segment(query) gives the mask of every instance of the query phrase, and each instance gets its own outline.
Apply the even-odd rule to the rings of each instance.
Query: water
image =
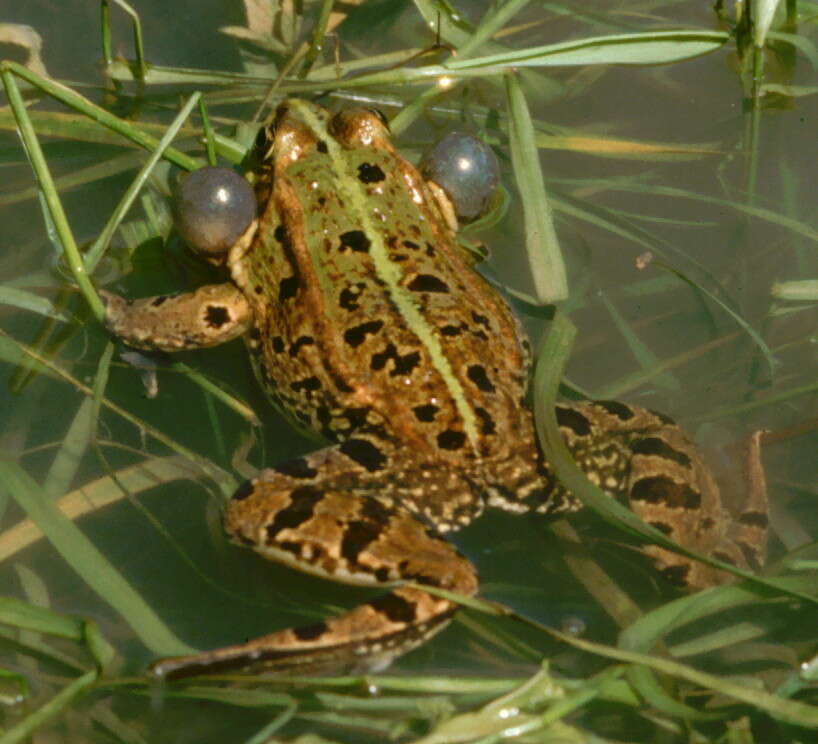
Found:
[[[730,43],[722,50],[687,62],[659,67],[567,68],[529,73],[529,104],[544,133],[583,136],[585,143],[554,141],[540,152],[573,291],[568,306],[579,330],[567,380],[593,395],[618,397],[672,414],[709,447],[722,446],[762,426],[778,432],[781,440],[765,449],[777,558],[815,536],[814,393],[793,393],[814,383],[814,309],[773,303],[770,282],[815,277],[811,187],[816,99],[770,96],[755,123],[745,109]],[[311,622],[353,601],[348,588],[311,579],[224,544],[217,521],[221,492],[212,484],[175,481],[139,493],[155,522],[127,498],[90,512],[78,522],[82,530],[179,638],[206,649],[298,622]],[[104,395],[142,421],[230,473],[233,454],[252,432],[257,439],[248,460],[258,467],[313,449],[265,406],[239,344],[183,356],[187,363],[254,408],[265,423],[259,432],[178,374],[160,371],[158,398],[146,400],[135,371],[116,363]],[[617,627],[567,572],[560,555],[569,548],[540,521],[491,513],[456,538],[459,546],[480,567],[484,597],[502,601],[522,614],[556,627],[579,618],[592,641],[615,643]],[[156,654],[139,642],[136,632],[43,540],[22,548],[6,540],[0,581],[9,595],[96,620],[121,656],[114,673],[138,674]],[[490,621],[487,632],[474,615],[394,666],[404,674],[522,675],[532,672],[532,656],[497,641],[500,633],[550,656],[566,672],[580,677],[598,664],[514,623]],[[74,386],[41,375],[22,385],[19,369],[5,363],[0,447],[42,486],[85,395]],[[240,54],[218,27],[242,22],[238,7],[225,14],[221,3],[166,6],[140,3],[148,56],[152,63],[239,71]],[[594,17],[547,15],[538,5],[515,20],[534,22],[503,41],[519,48],[584,36],[671,26],[717,27],[708,7],[673,4],[656,8],[654,21],[626,3],[597,4]],[[147,714],[143,699],[121,694],[116,714],[137,724],[149,741],[243,741],[269,719],[268,712],[206,707],[167,700]],[[55,298],[66,283],[56,271],[36,199],[0,203],[0,275],[5,284]],[[60,9],[60,20],[22,5],[3,20],[30,23],[44,36],[45,62],[52,73],[85,86],[85,96],[100,102],[96,16],[80,3]],[[69,491],[167,449],[110,411],[102,411],[94,443],[81,457]],[[106,337],[75,296],[68,298],[69,323],[56,325],[45,348],[82,383],[93,384]],[[648,610],[664,597],[660,583],[634,552],[616,544],[618,532],[598,533],[595,520],[576,523],[597,560]],[[492,250],[489,274],[517,290],[531,291],[523,251],[523,227],[508,160],[502,175],[513,196],[507,220],[483,237]],[[409,5],[400,20],[339,30],[341,58],[386,52],[433,42]],[[79,241],[93,240],[130,181],[131,171],[60,193]],[[168,260],[155,246],[142,246],[126,285],[133,295],[184,287],[197,282],[178,248]],[[57,175],[68,175],[120,152],[107,145],[46,143],[46,157]],[[3,136],[4,199],[31,186],[31,177],[16,138]],[[39,315],[4,305],[1,330],[26,344],[36,344],[45,323]],[[586,152],[588,140],[666,143],[688,152],[650,156],[630,151],[627,157]],[[811,626],[805,609],[765,620],[766,640],[790,644],[794,657],[805,653],[790,629]],[[115,110],[156,121],[161,106],[175,107],[176,97],[150,87],[143,97],[122,98]],[[786,46],[769,58],[770,78],[779,83],[812,84],[810,67],[802,58],[789,68]],[[27,667],[29,656],[12,652],[4,663],[26,674],[44,699],[55,692],[42,675],[55,672],[53,662]],[[444,120],[419,121],[398,142],[413,152],[434,139]],[[502,89],[489,81],[474,81],[468,105],[502,108]],[[518,301],[517,308],[534,339],[544,329],[543,312]],[[395,114],[384,102],[415,92],[407,88],[355,90]],[[115,12],[115,52],[131,56],[129,27]],[[772,371],[757,344],[734,315],[759,332],[776,360]],[[214,113],[247,118],[255,105],[213,109]],[[3,528],[13,526],[22,516],[12,501],[5,509]],[[438,102],[447,109],[460,107],[464,99],[457,94]],[[650,250],[654,263],[639,271],[636,258]],[[70,740],[94,737],[83,729]],[[61,718],[54,732],[71,729]],[[679,274],[706,291],[694,290]],[[103,492],[120,495],[110,483]]]

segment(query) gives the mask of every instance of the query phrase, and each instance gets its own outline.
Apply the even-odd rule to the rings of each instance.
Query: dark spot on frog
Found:
[[[254,326],[250,330],[248,335],[251,340],[256,342],[260,340],[261,336],[261,332],[258,328]]]
[[[752,545],[737,539],[736,544],[741,551],[745,563],[756,571],[760,570],[763,565],[764,559],[763,555],[759,555],[759,550],[757,545]]]
[[[673,531],[673,526],[665,522],[657,521],[648,521],[648,524],[661,532],[666,535],[670,535]]]
[[[434,421],[435,416],[439,411],[439,407],[433,404],[426,404],[424,405],[413,407],[413,412],[418,420],[425,423]]]
[[[390,578],[390,572],[388,568],[384,567],[379,567],[374,573],[376,580],[382,583],[388,582]]]
[[[240,486],[233,495],[232,499],[236,501],[241,501],[252,495],[255,489],[252,481],[248,480],[241,484]]]
[[[735,565],[735,561],[734,557],[728,554],[721,551],[713,551],[712,557],[718,560],[722,561],[731,565]]]
[[[496,433],[496,426],[494,421],[488,411],[481,407],[476,407],[475,410],[476,415],[480,418],[482,423],[481,434],[486,435],[492,435]]]
[[[318,476],[318,471],[310,466],[306,458],[300,457],[275,466],[275,471],[284,475],[299,479],[310,479]]]
[[[325,634],[330,630],[325,622],[319,622],[313,624],[297,627],[292,630],[293,634],[298,640],[306,642],[316,640]]]
[[[255,284],[254,291],[257,295],[259,295],[263,294],[263,287],[260,285],[256,285]]]
[[[362,344],[368,335],[374,334],[381,330],[384,321],[376,320],[366,322],[357,326],[351,327],[344,332],[344,339],[351,347],[356,348]]]
[[[704,530],[709,530],[713,528],[716,523],[714,519],[710,517],[704,517],[700,522],[700,527]]]
[[[390,593],[384,596],[376,598],[369,603],[371,607],[391,621],[395,623],[403,623],[410,624],[415,621],[416,613],[414,604],[394,593]]]
[[[739,516],[737,521],[743,525],[765,529],[767,527],[769,520],[767,515],[762,512],[756,511],[746,511]]]
[[[286,228],[283,224],[279,224],[275,229],[273,233],[275,240],[281,244],[286,249],[291,249],[291,242],[289,234]]]
[[[635,414],[631,408],[627,405],[617,401],[602,400],[600,401],[594,401],[594,405],[601,408],[622,421],[627,421],[633,418]]]
[[[684,467],[690,467],[691,463],[690,458],[684,453],[671,447],[666,441],[657,437],[647,437],[634,441],[631,445],[631,449],[634,454],[647,455],[654,455],[669,460],[673,461]]]
[[[687,578],[690,569],[689,565],[677,565],[665,567],[659,572],[668,582],[676,586],[683,587],[687,582]]]
[[[493,393],[496,390],[494,385],[488,377],[485,367],[481,365],[470,365],[467,370],[467,377],[475,384],[477,388],[483,392]]]
[[[358,177],[361,182],[365,184],[378,183],[385,179],[385,175],[382,169],[376,164],[364,162],[358,166]]]
[[[368,498],[363,500],[360,512],[361,516],[365,517],[369,520],[379,523],[383,528],[388,522],[391,515],[388,509],[380,502],[373,498]]]
[[[279,285],[279,301],[283,302],[296,296],[300,283],[297,276],[293,275],[282,279]]]
[[[347,420],[350,428],[356,430],[364,427],[367,423],[367,419],[368,415],[371,410],[371,406],[362,406],[360,407],[351,407],[344,409],[342,416]]]
[[[276,544],[277,548],[291,553],[299,557],[301,553],[302,543],[298,541],[284,541]]]
[[[162,295],[155,298],[151,303],[151,307],[159,307],[170,298],[166,295]]]
[[[403,247],[407,249],[416,251],[420,248],[419,244],[409,240],[404,240],[402,243]]]
[[[462,448],[466,440],[466,436],[464,432],[451,429],[447,429],[438,434],[437,439],[438,446],[442,449],[451,450],[456,450]]]
[[[572,430],[578,436],[586,436],[590,434],[591,428],[589,420],[582,414],[574,409],[561,406],[556,406],[556,416],[557,422],[560,427],[566,427]]]
[[[440,328],[440,331],[443,336],[451,337],[455,337],[460,335],[463,331],[463,327],[459,325],[447,325]]]
[[[283,353],[286,347],[284,340],[281,336],[274,336],[271,342],[273,351],[276,353]]]
[[[359,309],[358,299],[360,296],[365,285],[362,282],[352,287],[346,287],[340,292],[339,299],[339,306],[343,309],[350,311]]]
[[[660,503],[672,508],[699,509],[701,505],[701,494],[686,484],[676,482],[665,476],[654,476],[644,478],[633,484],[630,493],[630,499],[647,503]]]
[[[304,391],[309,392],[313,392],[321,389],[322,384],[319,378],[315,376],[312,376],[295,381],[290,384],[290,388],[295,392],[299,392]],[[309,417],[307,419],[309,422]]]
[[[320,153],[325,154],[329,151],[326,142],[323,140],[318,140],[316,143],[316,150]]]
[[[226,307],[215,305],[208,305],[205,312],[205,324],[210,327],[216,329],[220,328],[231,320],[230,312]]]
[[[340,234],[339,251],[343,252],[348,249],[354,252],[367,253],[370,247],[370,240],[362,230],[353,230]]]
[[[362,465],[368,472],[376,472],[380,470],[385,466],[387,459],[383,452],[379,449],[371,442],[367,440],[358,438],[350,438],[342,443],[339,448],[346,456]]]
[[[311,486],[302,486],[293,490],[289,495],[290,503],[276,514],[272,522],[266,528],[267,538],[271,543],[282,530],[295,528],[304,523],[313,517],[315,505],[323,499],[323,492],[318,488]]]
[[[490,321],[488,317],[479,313],[472,311],[472,317],[475,322],[481,325],[490,330],[491,326]]]
[[[294,341],[288,353],[292,357],[296,357],[301,349],[301,348],[315,344],[315,339],[310,336],[301,336]]]
[[[450,291],[449,286],[437,276],[430,274],[417,274],[407,286],[411,291],[426,292],[431,292],[446,293]]]
[[[420,362],[420,353],[416,351],[411,352],[401,356],[398,352],[394,344],[389,343],[383,351],[373,354],[371,358],[370,367],[373,371],[379,371],[385,368],[387,363],[391,359],[393,362],[393,366],[390,372],[391,376],[409,375]]]
[[[379,537],[382,531],[381,525],[365,521],[356,520],[350,522],[345,526],[340,550],[341,556],[353,565],[357,564],[358,557],[363,550]]]
[[[434,257],[435,253],[436,253],[434,245],[427,241],[426,246],[426,252],[425,250],[426,255],[430,257]]]
[[[407,261],[410,257],[406,254],[395,254],[391,256],[391,261],[398,263]]]
[[[335,368],[335,367],[325,360],[325,371],[332,381],[336,391],[343,393],[350,393],[354,392],[354,388],[347,384],[344,378]]]

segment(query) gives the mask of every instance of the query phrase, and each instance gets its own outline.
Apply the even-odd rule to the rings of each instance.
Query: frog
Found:
[[[163,679],[238,670],[276,674],[376,672],[446,628],[459,607],[452,595],[472,597],[480,590],[477,569],[448,538],[489,510],[548,516],[577,511],[583,504],[560,483],[538,442],[528,390],[532,355],[529,341],[507,301],[475,268],[475,262],[458,242],[448,196],[395,150],[386,118],[376,110],[352,107],[335,113],[304,99],[282,101],[256,138],[251,177],[257,208],[249,226],[223,251],[206,255],[227,273],[226,280],[191,292],[130,300],[105,292],[107,329],[131,347],[164,351],[205,348],[243,336],[259,382],[277,407],[330,442],[326,447],[263,470],[239,488],[223,509],[226,536],[265,558],[335,582],[384,589],[382,594],[341,614],[218,649],[156,661],[149,671]],[[743,568],[757,569],[763,560],[767,517],[765,496],[754,493],[735,518],[729,517],[714,479],[689,437],[668,416],[619,401],[558,402],[555,416],[569,450],[590,481],[675,541]],[[724,581],[726,573],[655,545],[646,547],[660,575],[692,590]]]

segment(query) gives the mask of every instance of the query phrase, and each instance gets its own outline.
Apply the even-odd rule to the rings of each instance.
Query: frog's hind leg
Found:
[[[682,429],[666,416],[643,408],[612,401],[596,401],[558,407],[558,418],[569,449],[591,480],[626,505],[643,520],[686,548],[741,568],[756,571],[763,565],[766,550],[767,506],[766,487],[760,457],[760,432],[751,438],[747,446],[744,483],[733,484],[732,490],[743,496],[743,504],[737,509],[727,509],[717,484],[698,449]],[[709,565],[651,544],[644,549],[668,581],[684,589],[699,589],[731,580],[732,575]]]
[[[235,541],[250,546],[269,559],[338,581],[365,586],[386,586],[404,581],[433,586],[467,595],[477,592],[476,570],[454,547],[385,495],[394,490],[394,485],[371,481],[355,484],[354,474],[337,472],[332,479],[316,481],[312,463],[326,453],[337,453],[334,447],[312,456],[264,473],[235,496],[225,512],[225,529]],[[153,673],[167,678],[245,669],[252,672],[290,674],[332,674],[374,671],[385,668],[395,657],[411,649],[444,628],[457,608],[455,603],[411,586],[397,586],[387,593],[348,612],[316,624],[284,630],[245,643],[197,655],[159,660],[152,668]]]
[[[665,416],[634,406],[627,407],[628,416],[617,425],[611,418],[624,416],[622,411],[611,403],[590,404],[609,418],[604,422],[607,429],[622,436],[630,455],[625,490],[626,502],[637,515],[685,548],[746,570],[757,571],[763,566],[766,555],[767,527],[767,498],[765,478],[760,456],[761,432],[755,434],[747,441],[743,476],[728,484],[740,501],[738,505],[728,507],[712,473],[698,449],[682,429]],[[656,546],[647,546],[645,550],[668,581],[686,589],[697,590],[731,580],[733,574]]]

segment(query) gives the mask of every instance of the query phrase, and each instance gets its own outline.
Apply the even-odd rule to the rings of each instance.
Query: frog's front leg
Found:
[[[232,283],[204,286],[192,292],[175,295],[162,295],[129,301],[117,295],[104,291],[100,292],[106,306],[105,326],[127,344],[136,348],[152,350],[173,351],[214,346],[231,340],[245,333],[252,324],[252,311],[244,295]]]
[[[393,499],[396,483],[361,478],[346,456],[333,447],[265,472],[235,495],[225,511],[225,530],[236,542],[253,548],[265,557],[329,579],[362,586],[389,586],[404,581],[441,588],[466,595],[476,594],[478,584],[475,568],[448,543]],[[455,603],[411,586],[397,586],[387,593],[342,615],[311,625],[284,630],[244,643],[197,655],[159,660],[151,669],[157,676],[173,678],[241,669],[255,672],[329,674],[377,671],[444,628],[457,608]]]

